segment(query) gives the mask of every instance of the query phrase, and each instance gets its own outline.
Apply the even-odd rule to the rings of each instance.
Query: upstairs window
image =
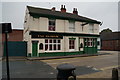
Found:
[[[69,21],[69,31],[71,32],[75,32],[75,21]]]
[[[94,24],[89,24],[89,33],[94,33]]]
[[[49,19],[49,23],[48,30],[51,31],[55,31],[55,19]]]

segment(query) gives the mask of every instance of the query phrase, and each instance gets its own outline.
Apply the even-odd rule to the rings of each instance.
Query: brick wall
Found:
[[[9,33],[9,36],[8,41],[23,41],[23,30],[19,30],[13,29],[12,33]],[[2,34],[2,42],[6,41],[5,40],[5,36],[6,35]]]
[[[112,51],[116,50],[114,51],[120,51],[120,40],[103,40],[102,43],[101,49],[104,50],[114,50]]]

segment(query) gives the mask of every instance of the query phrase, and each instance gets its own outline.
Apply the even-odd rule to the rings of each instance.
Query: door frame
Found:
[[[32,53],[32,57],[37,57],[38,51],[38,41],[32,41]],[[35,53],[33,49],[36,48],[36,49]]]

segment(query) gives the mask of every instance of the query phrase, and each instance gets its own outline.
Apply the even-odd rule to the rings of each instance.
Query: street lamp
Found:
[[[7,73],[7,80],[10,80],[9,65],[8,52],[8,33],[11,33],[12,31],[11,27],[11,23],[0,23],[0,27],[2,27],[2,33],[5,33],[5,43],[6,55],[6,61]]]

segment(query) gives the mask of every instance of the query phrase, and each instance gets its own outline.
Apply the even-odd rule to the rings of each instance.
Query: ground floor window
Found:
[[[85,47],[95,47],[96,43],[96,39],[94,38],[86,38],[84,39],[85,41]]]
[[[61,50],[61,40],[59,39],[45,39],[45,51],[50,51]]]
[[[73,39],[69,39],[69,49],[75,49],[75,40]]]

